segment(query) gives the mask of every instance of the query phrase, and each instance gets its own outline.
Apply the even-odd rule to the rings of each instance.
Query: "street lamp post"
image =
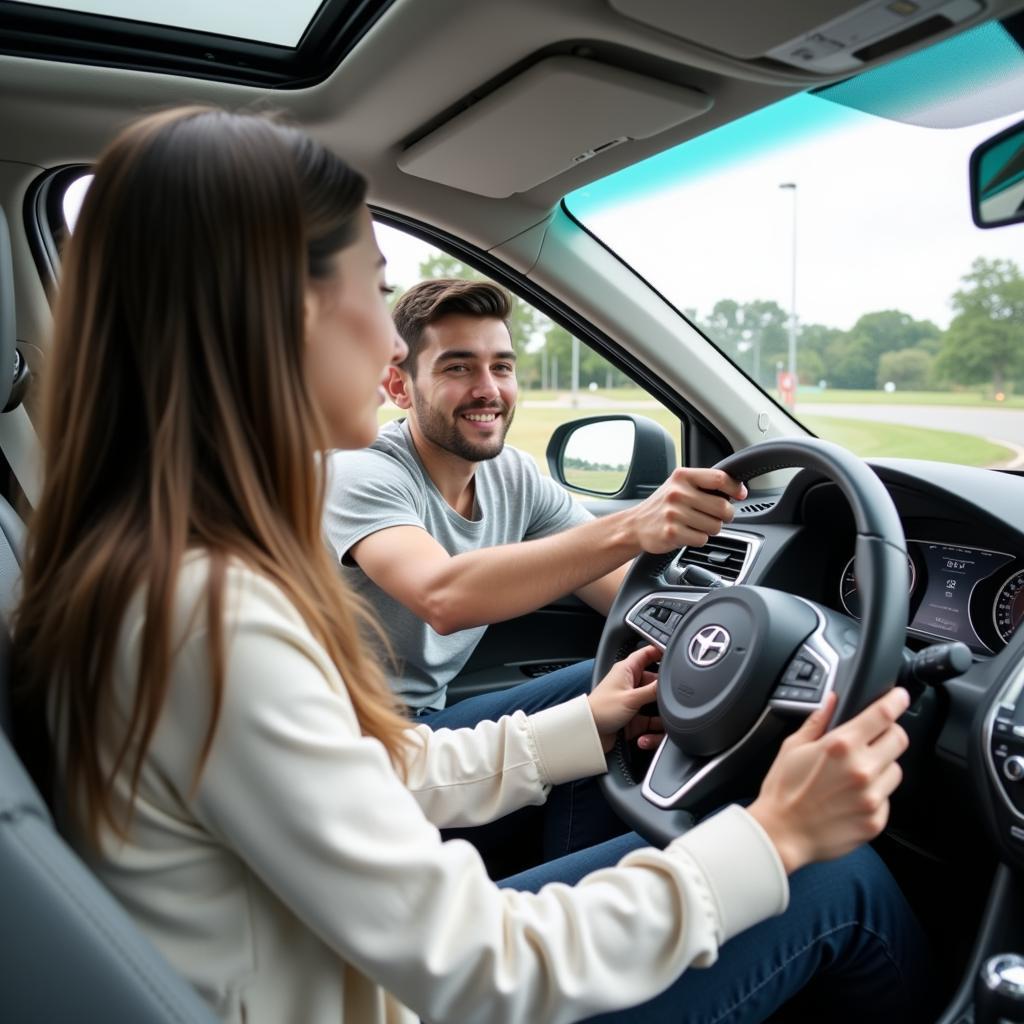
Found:
[[[792,207],[791,288],[791,297],[788,338],[788,371],[791,377],[794,394],[797,384],[796,334],[797,324],[796,287],[797,253],[797,183],[788,182],[779,184],[780,189],[791,191],[793,199]]]
[[[579,403],[578,395],[579,391],[579,339],[572,335],[571,360],[571,407],[577,407]]]

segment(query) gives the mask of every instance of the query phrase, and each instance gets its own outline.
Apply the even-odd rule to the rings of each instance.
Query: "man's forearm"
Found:
[[[437,574],[428,590],[429,621],[437,632],[446,633],[505,620],[531,612],[604,576],[636,555],[640,549],[631,511],[627,509],[549,537],[462,553],[451,558]]]

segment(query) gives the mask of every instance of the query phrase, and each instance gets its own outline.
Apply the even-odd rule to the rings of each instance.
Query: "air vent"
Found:
[[[743,503],[735,506],[736,515],[752,515],[767,511],[774,507],[777,503],[776,499],[765,501],[756,501]]]
[[[673,566],[672,575],[676,575],[685,565],[696,565],[714,572],[729,583],[737,583],[745,576],[753,557],[755,540],[736,533],[724,531],[709,539],[708,543],[701,547],[689,547],[682,549]]]

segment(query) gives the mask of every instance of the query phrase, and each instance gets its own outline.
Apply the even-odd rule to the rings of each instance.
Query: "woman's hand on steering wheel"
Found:
[[[646,668],[659,659],[662,653],[655,646],[646,646],[614,664],[607,674],[588,696],[592,713],[605,753],[611,750],[620,731],[626,730],[627,739],[637,737],[641,749],[654,749],[661,741],[663,729],[659,718],[638,715],[640,709],[656,700],[657,676]]]
[[[763,782],[759,796],[747,809],[772,839],[788,874],[811,862],[835,858],[876,837],[887,824],[890,796],[899,784],[903,773],[896,761],[909,745],[906,732],[895,722],[910,704],[907,691],[898,687],[883,695],[858,715],[826,734],[836,703],[834,694],[785,740]]]

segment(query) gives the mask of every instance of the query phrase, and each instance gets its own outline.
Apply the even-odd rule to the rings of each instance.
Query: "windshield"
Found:
[[[993,23],[825,90],[791,97],[568,195],[567,210],[652,284],[738,366],[812,431],[864,455],[933,458],[978,465],[1024,467],[1024,225],[984,231],[971,221],[967,171],[970,153],[978,143],[1024,117],[1024,56],[1019,45],[1000,25]]]

